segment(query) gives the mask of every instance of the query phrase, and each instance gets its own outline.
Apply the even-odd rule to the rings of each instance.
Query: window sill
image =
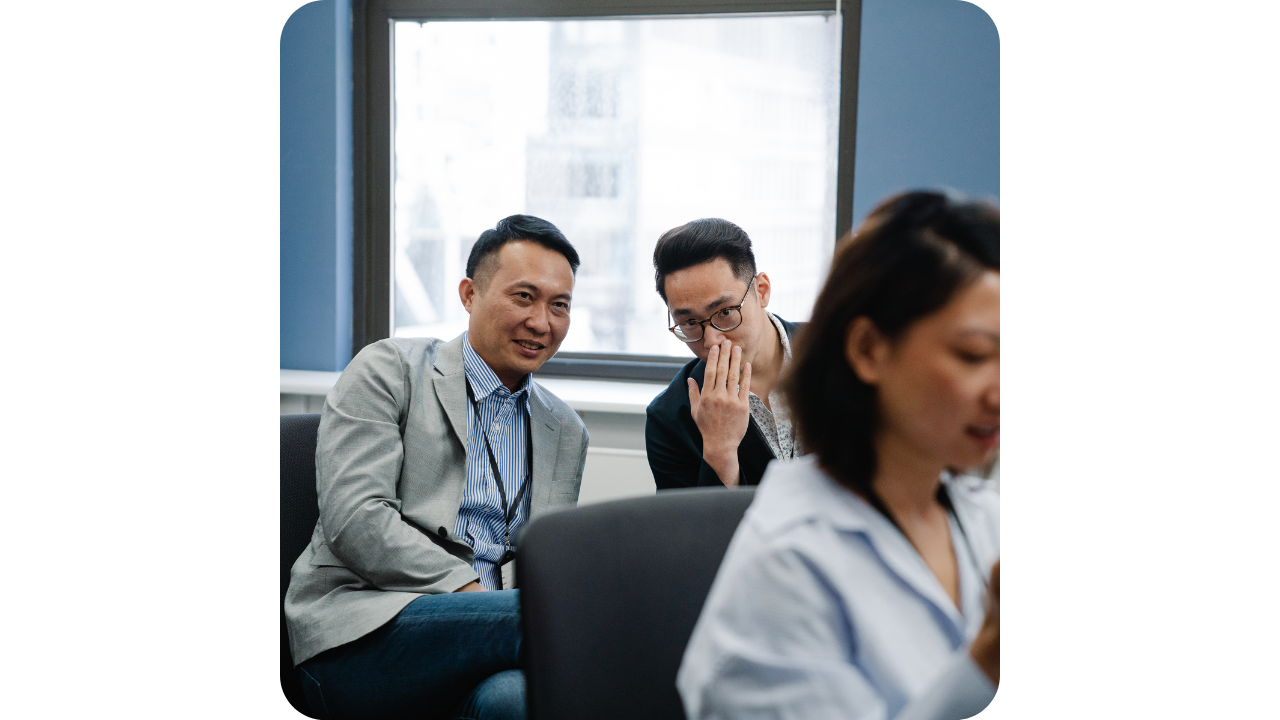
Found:
[[[535,376],[537,382],[566,402],[577,412],[601,412],[631,414],[644,414],[649,403],[667,387],[667,383],[651,383],[554,377],[539,374]],[[280,369],[280,394],[285,395],[325,396],[340,377],[340,372],[327,372]]]

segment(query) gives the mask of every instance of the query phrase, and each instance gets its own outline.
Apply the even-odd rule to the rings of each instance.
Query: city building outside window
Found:
[[[456,294],[472,241],[500,217],[527,212],[557,224],[582,256],[573,305],[573,322],[562,351],[686,355],[690,352],[668,332],[665,307],[653,288],[652,249],[661,232],[698,217],[724,217],[742,226],[753,239],[758,264],[775,282],[770,309],[791,320],[806,320],[834,240],[839,46],[838,24],[818,14],[780,17],[478,22],[398,22],[395,26],[394,327],[396,336],[455,337],[467,324]]]

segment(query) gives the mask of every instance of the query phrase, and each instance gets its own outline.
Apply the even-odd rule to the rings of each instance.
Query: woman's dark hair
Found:
[[[486,230],[481,234],[471,249],[466,266],[466,277],[470,278],[483,288],[495,268],[485,261],[492,257],[495,263],[500,248],[509,242],[520,240],[531,241],[565,256],[575,276],[580,263],[577,252],[560,230],[548,221],[530,215],[512,215],[499,221],[494,229]],[[477,271],[482,276],[477,278]]]
[[[856,317],[867,316],[890,341],[899,337],[912,323],[942,308],[956,293],[978,279],[987,270],[999,271],[999,211],[992,204],[940,193],[917,191],[892,196],[873,209],[857,232],[838,242],[828,277],[816,301],[810,320],[794,342],[793,358],[781,383],[804,450],[816,454],[819,465],[846,486],[866,494],[877,467],[872,438],[878,422],[876,389],[860,380],[847,362],[845,350],[847,330]]]
[[[656,242],[653,259],[657,291],[665,303],[665,277],[672,273],[722,257],[728,262],[735,277],[747,283],[757,272],[750,238],[744,230],[732,222],[715,217],[695,220],[667,231]]]

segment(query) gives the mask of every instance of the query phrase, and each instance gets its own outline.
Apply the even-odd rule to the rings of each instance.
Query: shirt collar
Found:
[[[832,529],[864,534],[879,557],[890,570],[936,606],[955,627],[964,628],[964,619],[908,539],[868,502],[840,484],[819,467],[814,455],[771,465],[761,483],[751,510],[754,524],[772,535],[816,518],[823,518]],[[967,528],[979,526],[967,517],[961,517]],[[944,476],[950,490],[952,481]]]
[[[777,316],[770,312],[766,311],[766,314],[774,326],[778,333],[783,350],[783,366],[789,364],[792,356],[788,333],[782,322]]]
[[[526,376],[523,382],[515,392],[509,391],[503,384],[492,369],[478,354],[470,344],[469,337],[465,337],[463,344],[463,360],[466,377],[470,382],[477,404],[492,394],[496,393],[501,397],[509,395],[519,399],[528,400],[528,389],[531,376]]]

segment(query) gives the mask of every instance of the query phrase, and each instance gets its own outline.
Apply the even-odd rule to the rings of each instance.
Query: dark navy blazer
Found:
[[[647,408],[646,439],[647,456],[658,490],[702,486],[724,486],[717,474],[702,458],[702,437],[691,415],[686,379],[693,377],[701,389],[706,363],[695,358],[682,367],[670,384]],[[738,450],[740,485],[758,485],[767,465],[775,457],[753,417]],[[793,339],[800,325],[780,319],[789,336]]]

